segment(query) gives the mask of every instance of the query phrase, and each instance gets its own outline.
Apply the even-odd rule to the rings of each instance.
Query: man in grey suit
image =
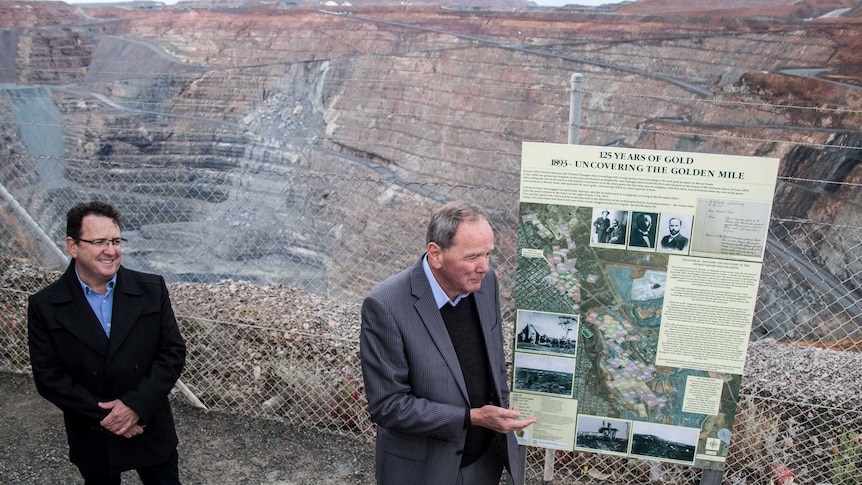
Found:
[[[505,466],[517,485],[522,484],[517,457],[517,443],[513,432],[535,423],[536,417],[521,418],[517,409],[508,410],[508,382],[504,358],[498,282],[488,263],[494,247],[494,233],[480,207],[462,202],[453,202],[445,205],[433,214],[427,230],[427,253],[412,266],[382,282],[363,302],[360,340],[362,369],[371,418],[377,425],[376,454],[377,485],[498,485]]]

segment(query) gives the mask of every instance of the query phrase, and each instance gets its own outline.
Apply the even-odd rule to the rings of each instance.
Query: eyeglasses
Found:
[[[110,245],[112,245],[116,247],[120,247],[122,243],[127,242],[127,239],[119,237],[120,238],[107,239],[101,238],[90,240],[83,239],[79,238],[72,238],[78,241],[87,243],[97,247],[106,248]]]

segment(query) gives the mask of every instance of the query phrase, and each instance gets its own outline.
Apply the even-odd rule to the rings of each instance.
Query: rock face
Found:
[[[703,10],[702,2],[643,0],[613,8],[542,9],[525,4],[480,3],[467,7],[364,5],[320,8],[298,4],[91,6],[80,8],[53,2],[5,2],[0,5],[0,120],[0,182],[53,240],[62,240],[65,209],[73,202],[98,197],[112,199],[125,213],[124,232],[132,242],[126,256],[129,266],[161,272],[175,280],[210,281],[226,276],[264,283],[290,284],[332,297],[358,299],[384,277],[419,257],[427,213],[446,198],[469,198],[491,209],[502,255],[514,255],[521,141],[567,142],[570,77],[576,71],[586,78],[580,143],[779,157],[783,160],[773,215],[779,220],[811,220],[817,227],[777,224],[783,244],[834,277],[850,292],[858,292],[860,210],[860,110],[862,51],[860,6],[849,0],[723,2],[721,15]],[[3,213],[4,248],[56,266],[14,214]],[[797,274],[794,261],[771,256],[775,268],[788,266],[763,284],[772,307],[789,308],[780,325],[798,329],[804,314],[781,304],[790,299],[780,275]],[[828,332],[858,333],[858,316],[838,310],[807,324],[799,337]],[[513,282],[514,257],[497,262],[504,284]],[[60,140],[58,153],[35,140]],[[816,18],[840,8],[841,15]],[[777,322],[761,330],[773,335]],[[778,313],[760,317],[778,322]]]

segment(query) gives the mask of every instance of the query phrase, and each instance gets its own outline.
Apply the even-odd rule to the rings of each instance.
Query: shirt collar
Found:
[[[469,293],[459,295],[454,301],[450,301],[445,292],[437,281],[433,273],[427,260],[427,253],[423,258],[422,263],[423,269],[431,287],[438,309],[443,307],[447,303],[453,306],[457,305],[460,300],[468,295]]]
[[[89,293],[99,293],[83,282],[78,273],[77,266],[75,269],[75,273],[80,285],[84,291],[85,295]],[[115,286],[116,282],[117,274],[115,273],[106,285],[106,294],[110,294],[113,290]]]

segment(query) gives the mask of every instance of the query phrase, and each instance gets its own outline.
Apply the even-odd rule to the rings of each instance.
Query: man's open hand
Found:
[[[536,422],[537,418],[533,416],[522,418],[516,407],[510,410],[505,408],[491,405],[486,405],[480,408],[474,408],[470,410],[470,419],[472,425],[481,426],[502,433],[506,433],[522,429]]]

